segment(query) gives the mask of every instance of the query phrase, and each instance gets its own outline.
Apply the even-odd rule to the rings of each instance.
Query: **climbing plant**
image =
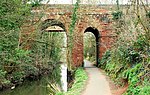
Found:
[[[68,54],[67,52],[67,58],[68,70],[71,71],[72,71],[73,67],[71,66],[74,64],[72,58],[72,54],[73,48],[74,38],[73,37],[75,29],[74,31],[75,27],[75,26],[77,19],[77,15],[79,6],[80,0],[77,0],[77,1],[74,5],[73,11],[71,19],[70,28],[69,26],[68,40],[68,46],[67,44],[68,50],[67,49]]]

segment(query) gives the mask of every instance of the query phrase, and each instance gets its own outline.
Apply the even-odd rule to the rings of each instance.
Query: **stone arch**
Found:
[[[41,23],[40,26],[40,30],[44,31],[42,30],[44,30],[50,26],[58,26],[62,28],[62,30],[63,28],[65,32],[66,30],[65,25],[61,22],[57,20],[53,19],[47,19]]]
[[[99,62],[99,54],[100,54],[99,50],[100,46],[99,48],[100,43],[99,45],[100,41],[99,39],[100,37],[100,33],[97,28],[93,27],[89,27],[85,29],[87,30],[84,31],[84,33],[89,32],[93,33],[96,39],[96,66],[98,66]],[[84,61],[83,64],[84,66]]]

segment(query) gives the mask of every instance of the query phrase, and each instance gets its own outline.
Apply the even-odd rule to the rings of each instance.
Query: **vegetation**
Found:
[[[48,86],[51,94],[55,94],[58,90],[57,85],[61,86],[60,79],[60,71],[59,66],[63,58],[64,53],[62,48],[64,44],[64,34],[54,32],[52,33],[47,32],[45,29],[51,26],[52,21],[48,20],[48,23],[42,22],[41,17],[45,16],[42,12],[38,15],[31,10],[38,8],[45,11],[47,6],[41,7],[40,2],[43,0],[0,0],[0,63],[0,90],[7,88],[13,87],[19,84],[22,84],[26,79],[33,80],[39,79],[43,75],[50,75],[51,80]],[[132,5],[124,6],[119,6],[119,0],[116,0],[117,6],[117,11],[112,12],[113,20],[113,27],[115,32],[117,36],[116,41],[113,47],[105,53],[103,57],[99,66],[100,68],[104,69],[107,73],[118,85],[123,86],[126,84],[130,85],[124,95],[150,95],[150,80],[149,76],[150,66],[150,12],[149,4],[145,5],[142,0],[131,0]],[[67,58],[68,72],[69,70],[68,76],[74,83],[67,93],[58,93],[58,95],[79,95],[85,83],[87,76],[83,69],[78,69],[74,66],[72,66],[73,62],[72,57],[72,51],[74,46],[75,40],[74,35],[77,36],[74,32],[75,26],[78,19],[78,12],[80,0],[78,0],[74,6],[69,29],[67,36]],[[95,43],[93,37],[88,37],[85,43],[85,51],[84,55],[87,59],[88,56],[90,60],[93,61],[93,56],[95,56],[95,46],[89,45],[89,41],[91,44]],[[54,24],[59,26],[57,22],[54,22]],[[75,74],[75,81],[74,78],[74,72]],[[31,2],[30,4],[26,2]]]
[[[75,4],[74,5],[73,11],[71,19],[71,23],[69,28],[69,32],[68,35],[69,35],[68,37],[68,41],[67,45],[68,43],[67,47],[68,49],[67,50],[68,54],[67,52],[68,57],[67,58],[68,70],[72,72],[73,72],[74,68],[72,65],[73,63],[74,65],[72,58],[73,45],[74,41],[74,35],[75,35],[74,31],[76,22],[78,17],[77,18],[77,14],[79,6],[80,0],[77,0]]]
[[[92,33],[88,33],[88,32],[84,34],[84,58],[92,62],[96,61],[96,45],[95,42],[96,44],[95,37]]]
[[[0,26],[0,61],[1,59],[0,66],[0,83],[1,87],[10,84],[14,79],[18,79],[16,80],[21,81],[24,75],[20,71],[17,75],[17,70],[19,70],[22,68],[19,68],[21,63],[24,61],[26,61],[27,62],[31,58],[26,56],[31,52],[23,50],[17,48],[18,44],[19,32],[18,34],[19,28],[23,22],[23,19],[30,14],[29,9],[30,11],[30,6],[21,4],[21,0],[12,0],[8,2],[7,0],[2,0],[4,1],[0,1],[0,19],[1,17]],[[12,76],[9,75],[11,74]],[[26,59],[28,60],[25,60]]]
[[[31,80],[37,79],[41,76],[45,75],[46,74],[51,74],[52,82],[58,84],[60,80],[60,71],[58,71],[54,73],[54,69],[57,68],[60,62],[61,58],[62,50],[60,47],[63,47],[65,41],[61,39],[65,36],[60,33],[45,33],[46,31],[40,32],[42,31],[38,28],[33,31],[32,32],[31,34],[29,30],[28,33],[23,34],[23,29],[30,28],[32,27],[29,27],[33,25],[39,27],[39,23],[41,22],[34,23],[28,23],[27,21],[31,20],[31,22],[33,22],[34,18],[36,15],[32,13],[31,12],[32,8],[36,6],[37,6],[37,0],[36,3],[32,1],[32,4],[22,3],[22,0],[1,0],[0,3],[0,61],[1,59],[0,66],[0,89],[11,87],[15,85],[20,84],[27,78]],[[25,26],[25,24],[27,24],[30,26]],[[36,4],[35,6],[33,5]]]
[[[117,20],[121,18],[122,16],[122,12],[120,11],[116,11],[112,13],[113,17],[113,20]]]
[[[30,11],[33,9],[37,7],[42,8],[44,7],[40,7],[40,3],[42,0],[12,0],[10,1],[6,0],[2,0],[4,1],[0,1],[0,53],[0,89],[1,89],[14,86],[14,85],[21,84],[26,78],[31,79],[37,79],[44,74],[49,74],[49,72],[52,76],[51,75],[52,82],[56,84],[60,84],[60,71],[58,71],[54,73],[54,69],[57,68],[64,54],[62,54],[62,49],[64,44],[64,40],[62,40],[65,36],[60,33],[46,33],[46,31],[44,30],[39,29],[42,28],[41,23],[43,24],[44,23],[39,20],[44,16],[42,13],[37,18],[37,15]],[[71,72],[75,72],[74,71],[71,65],[73,61],[72,62],[71,56],[73,47],[72,42],[73,44],[73,32],[77,18],[77,12],[79,5],[79,0],[78,1],[75,5],[72,17],[72,22],[70,26],[68,50],[68,68]],[[44,25],[48,27],[44,27],[45,29],[49,27],[46,22]],[[34,21],[35,17],[36,19],[39,18],[37,22]],[[34,26],[37,29],[32,30]],[[29,4],[27,3],[28,1],[32,3]],[[48,24],[52,22],[50,20],[50,22]],[[28,29],[30,28],[31,30]]]
[[[133,7],[129,5],[129,9],[127,9],[127,13],[124,12],[121,18],[120,17],[120,13],[113,14],[114,19],[115,21],[114,26],[118,39],[116,39],[116,42],[112,48],[106,52],[105,53],[103,57],[99,66],[106,71],[109,76],[114,80],[117,85],[123,86],[126,84],[130,85],[129,86],[125,94],[123,95],[149,95],[150,93],[150,89],[149,85],[150,85],[149,75],[150,55],[149,47],[150,45],[150,36],[146,36],[150,34],[150,28],[149,26],[150,22],[148,21],[149,17],[148,16],[149,12],[146,10],[150,8],[148,7],[147,7],[142,3],[144,7],[144,8],[139,4],[139,0],[135,0],[134,4],[133,2],[134,10]],[[124,11],[125,9],[121,10]],[[141,9],[138,8],[142,7],[141,8]],[[132,16],[129,15],[133,14],[132,15]]]
[[[83,90],[83,88],[85,85],[87,78],[88,78],[86,73],[83,68],[78,68],[75,72],[75,76],[74,83],[70,89],[69,88],[68,92],[64,93],[60,92],[55,95],[80,95],[82,90]]]

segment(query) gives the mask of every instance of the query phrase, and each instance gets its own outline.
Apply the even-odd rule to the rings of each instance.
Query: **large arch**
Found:
[[[50,26],[57,26],[61,27],[65,32],[66,30],[65,25],[61,22],[57,20],[53,19],[48,19],[44,21],[40,24],[40,30],[42,30],[42,31],[49,27]],[[59,31],[54,31],[57,32]],[[49,30],[49,32],[50,32],[50,31]]]
[[[100,35],[99,31],[97,31],[99,30],[94,27],[89,27],[85,29],[87,30],[84,31],[84,33],[89,32],[93,33],[96,39],[96,66],[98,66],[99,62],[99,53],[100,55],[99,51],[99,47],[100,49],[99,45],[100,41],[99,42]],[[83,64],[84,66],[84,61]]]
[[[66,52],[67,44],[67,33],[64,23],[61,22],[61,21],[54,19],[47,19],[43,21],[40,23],[40,29],[39,29],[41,33],[41,37],[43,33],[44,35],[45,32],[54,33],[54,32],[57,33],[61,33],[62,36],[63,34],[63,38],[62,38],[64,42],[64,45],[61,47],[59,48],[62,48],[62,52]],[[63,61],[65,63],[66,63],[67,59],[63,59],[65,60],[65,62]],[[63,56],[68,56],[66,55],[68,54],[64,55]],[[63,57],[65,58],[67,57]],[[53,27],[54,26],[56,27]]]

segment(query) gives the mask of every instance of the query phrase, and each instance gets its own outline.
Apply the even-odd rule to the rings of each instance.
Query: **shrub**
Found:
[[[6,77],[6,73],[8,72],[1,70],[0,71],[0,86],[3,85],[11,83],[10,82],[10,81],[5,78]]]
[[[105,68],[103,67],[105,67],[107,62],[110,60],[111,52],[110,50],[109,50],[105,52],[101,60],[100,61],[99,67]]]

